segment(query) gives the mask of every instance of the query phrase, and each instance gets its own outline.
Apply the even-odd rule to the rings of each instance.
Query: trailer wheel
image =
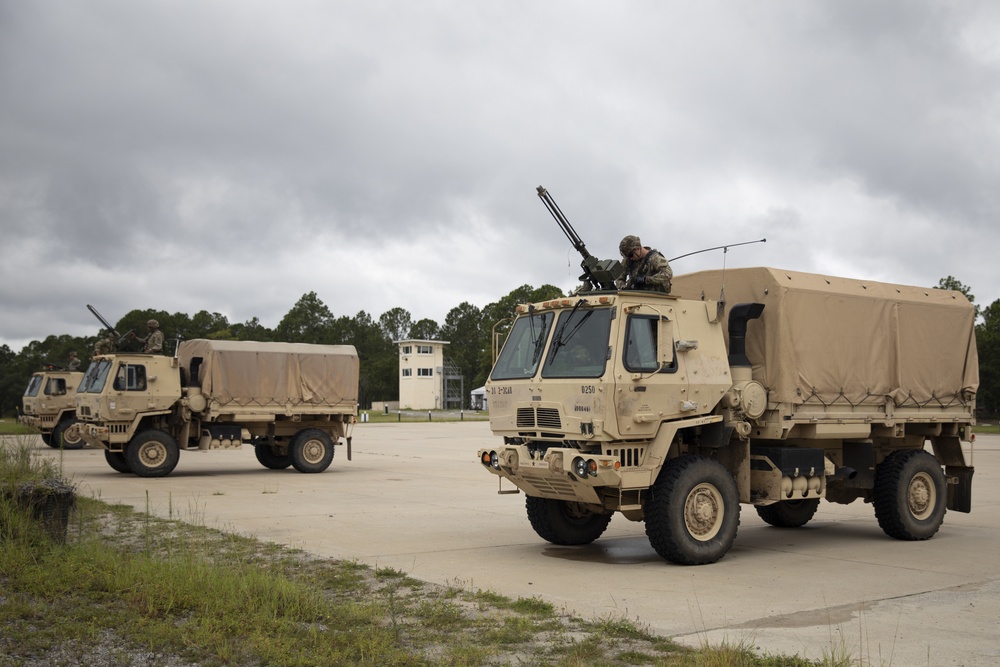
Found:
[[[290,447],[291,464],[297,471],[305,473],[317,473],[326,470],[332,462],[334,455],[334,443],[328,434],[319,429],[309,428],[298,432],[293,438]]]
[[[787,500],[764,506],[756,506],[756,511],[760,518],[772,526],[784,528],[802,527],[812,519],[819,506],[819,499],[799,499],[797,500]]]
[[[727,470],[715,460],[694,456],[684,456],[667,462],[652,488],[652,494],[645,507],[645,524],[647,537],[658,554],[665,559],[679,564],[694,565],[713,563],[725,555],[734,542],[739,524],[739,504],[736,483]]]
[[[538,535],[550,543],[568,546],[589,544],[602,535],[611,521],[612,513],[595,513],[582,503],[527,496],[526,501],[527,515],[532,527]]]
[[[270,469],[277,470],[285,469],[292,465],[292,460],[291,456],[287,451],[282,454],[279,449],[264,442],[255,443],[254,448],[255,455],[259,463],[265,467]]]
[[[74,418],[70,418],[62,421],[55,427],[51,435],[51,446],[56,448],[60,447],[65,450],[72,450],[83,449],[85,442],[77,429],[69,429],[80,422]]]
[[[162,431],[151,429],[136,434],[126,447],[125,458],[130,471],[142,477],[162,477],[168,475],[177,465],[179,457],[179,449],[175,440],[168,434]]]
[[[891,537],[902,540],[926,540],[933,536],[942,525],[946,509],[946,482],[941,466],[931,454],[922,450],[902,450],[890,454],[876,469],[873,502],[876,517],[882,530]]]
[[[128,466],[124,452],[114,452],[107,450],[104,451],[106,461],[112,469],[120,473],[130,473],[131,471]]]

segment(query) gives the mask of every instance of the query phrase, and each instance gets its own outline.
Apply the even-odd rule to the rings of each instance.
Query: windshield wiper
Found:
[[[582,299],[575,304],[574,308],[570,311],[569,315],[562,319],[559,329],[556,334],[550,355],[549,364],[554,360],[560,348],[566,345],[579,330],[586,321],[594,312],[594,310],[590,310],[582,316],[580,320],[566,336],[563,335],[569,323],[577,311],[586,300]]]

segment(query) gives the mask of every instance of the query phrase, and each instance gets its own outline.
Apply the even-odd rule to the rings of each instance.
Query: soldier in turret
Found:
[[[141,338],[132,334],[135,339],[144,344],[143,353],[151,354],[162,353],[164,341],[164,336],[163,332],[159,330],[158,320],[150,319],[147,323],[148,330],[149,332],[146,337]]]
[[[643,245],[638,237],[634,235],[626,235],[620,243],[620,252],[623,258],[625,274],[615,282],[618,289],[648,290],[670,293],[673,275],[672,270],[667,260],[659,251]]]
[[[93,356],[95,357],[100,355],[113,354],[116,350],[116,343],[113,334],[107,330],[102,330],[95,345]]]

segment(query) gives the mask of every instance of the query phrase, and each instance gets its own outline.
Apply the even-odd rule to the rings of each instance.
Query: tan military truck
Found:
[[[21,423],[38,431],[44,443],[54,448],[79,449],[85,445],[77,430],[72,428],[77,422],[75,396],[77,387],[84,375],[82,372],[70,371],[54,366],[47,366],[44,370],[34,373],[30,380],[22,398],[22,413],[18,419]]]
[[[99,356],[89,367],[77,393],[77,411],[82,437],[90,444],[104,448],[107,462],[114,470],[151,478],[168,475],[177,464],[180,450],[235,449],[246,443],[253,444],[258,461],[269,470],[292,467],[301,472],[323,472],[332,462],[335,444],[345,441],[350,460],[351,435],[357,416],[359,371],[358,356],[354,346],[195,340],[181,342],[174,357],[134,353]]]
[[[739,522],[739,503],[752,504],[767,524],[798,528],[812,519],[821,499],[846,504],[859,499],[873,504],[876,518],[886,535],[903,540],[926,540],[939,531],[946,509],[970,512],[972,471],[971,457],[978,371],[973,308],[961,293],[761,268],[696,273],[673,278],[673,294],[600,289],[575,296],[521,306],[486,386],[492,430],[504,443],[478,452],[482,465],[499,479],[500,493],[525,492],[528,520],[541,538],[560,545],[587,544],[601,536],[616,511],[631,521],[643,521],[651,545],[664,559],[683,564],[709,564],[723,557],[734,542]]]

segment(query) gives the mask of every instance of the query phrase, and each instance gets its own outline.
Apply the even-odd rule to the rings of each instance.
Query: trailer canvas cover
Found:
[[[350,345],[318,345],[295,343],[274,343],[196,339],[182,342],[178,351],[179,363],[190,373],[192,359],[202,358],[197,378],[189,378],[189,382],[200,385],[203,394],[220,404],[299,406],[331,406],[357,413],[359,366],[357,351]]]
[[[748,301],[766,304],[761,319],[748,322],[746,353],[753,365],[753,377],[768,389],[770,400],[796,404],[846,402],[855,405],[884,403],[890,397],[896,406],[950,406],[967,403],[966,394],[977,391],[979,380],[973,307],[960,292],[809,274],[770,268],[759,267],[698,272],[674,277],[672,294],[687,299],[719,299],[724,277],[727,307]]]

